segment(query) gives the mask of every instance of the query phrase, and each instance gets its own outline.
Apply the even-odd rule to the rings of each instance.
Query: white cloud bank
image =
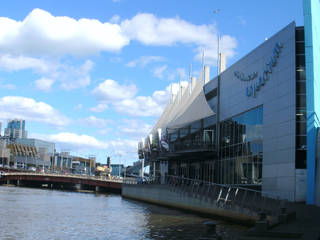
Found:
[[[29,121],[44,122],[57,127],[62,126],[69,125],[70,119],[65,116],[51,106],[43,102],[38,102],[31,98],[22,97],[16,96],[8,96],[0,98],[0,110],[1,114],[0,118],[3,120],[15,118],[21,118]]]
[[[118,51],[123,47],[129,43],[129,39],[123,34],[119,25],[106,22],[106,24],[94,19],[87,19],[83,18],[78,20],[65,16],[59,17],[52,16],[49,12],[39,9],[35,9],[22,21],[18,21],[3,17],[0,18],[0,52],[8,52],[19,55],[33,55],[37,56],[42,55],[60,55],[69,54],[79,56],[98,53],[100,51]]]
[[[93,94],[97,96],[101,101],[105,102],[116,101],[130,98],[134,96],[137,92],[137,88],[134,84],[128,85],[121,85],[117,82],[111,79],[107,79],[101,83],[93,90]]]
[[[165,90],[156,91],[150,96],[136,96],[137,88],[134,84],[128,85],[121,85],[116,81],[111,79],[107,79],[98,85],[92,92],[93,96],[94,94],[100,103],[95,107],[90,108],[91,111],[96,112],[102,112],[109,107],[106,103],[111,104],[117,112],[130,115],[131,116],[140,116],[142,117],[157,116],[161,115],[162,112],[169,99],[171,93],[176,94],[179,90],[179,83],[173,83],[167,86]],[[180,85],[186,87],[189,83],[186,81],[181,81]]]
[[[137,141],[132,139],[118,139],[106,141],[100,140],[92,136],[84,134],[78,134],[70,132],[62,132],[54,134],[31,134],[31,138],[32,137],[49,141],[56,143],[56,147],[61,150],[68,149],[68,151],[79,152],[87,151],[94,152],[97,150],[103,150],[107,152],[119,152],[126,153],[127,156],[131,152],[136,152],[137,148]],[[136,159],[136,154],[134,155]]]
[[[108,124],[112,123],[112,121],[110,120],[105,119],[101,118],[97,118],[97,117],[90,115],[92,116],[90,116],[86,118],[79,119],[78,122],[82,125],[94,127],[99,128],[104,128],[108,126]]]
[[[156,46],[173,46],[179,44],[185,44],[194,46],[197,59],[201,51],[205,49],[206,61],[215,63],[217,48],[217,28],[213,25],[199,25],[193,24],[177,17],[173,18],[161,18],[149,13],[139,13],[132,18],[120,21],[120,17],[113,18],[110,22],[102,22],[96,19],[90,19],[82,18],[78,20],[65,16],[54,16],[45,10],[35,9],[22,21],[18,21],[4,17],[0,17],[0,53],[18,56],[62,56],[66,55],[81,56],[96,54],[102,51],[114,52],[119,51],[133,40],[137,41],[145,45]],[[228,35],[222,35],[220,42],[221,49],[226,53],[227,57],[233,57],[236,44],[236,39]],[[41,69],[41,64],[36,63],[31,63]],[[133,62],[128,66],[137,64]]]

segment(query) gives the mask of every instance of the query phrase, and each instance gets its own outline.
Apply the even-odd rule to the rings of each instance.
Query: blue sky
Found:
[[[67,150],[82,156],[96,155],[98,161],[105,162],[107,156],[111,156],[113,162],[129,164],[137,160],[136,143],[149,132],[164,108],[170,94],[170,83],[176,91],[180,77],[183,84],[188,83],[189,67],[192,63],[193,76],[198,77],[201,67],[201,52],[205,52],[205,64],[211,65],[211,77],[215,77],[216,69],[217,33],[221,38],[221,50],[227,54],[227,66],[238,60],[292,21],[296,21],[297,26],[303,25],[302,0],[261,1],[251,0],[201,0],[197,1],[187,0],[163,0],[159,1],[141,0],[97,0],[85,1],[77,0],[61,1],[12,0],[2,2],[0,10],[0,120],[5,127],[8,118],[25,118],[29,136],[55,142],[58,151]],[[213,12],[219,8],[218,14]]]

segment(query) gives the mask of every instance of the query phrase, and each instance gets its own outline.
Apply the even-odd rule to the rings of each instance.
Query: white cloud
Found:
[[[102,141],[92,136],[84,134],[78,134],[70,132],[61,132],[56,134],[30,134],[34,138],[43,139],[43,140],[55,142],[57,149],[68,149],[69,151],[80,152],[86,151],[95,152],[95,150],[102,150],[110,152],[119,153],[121,152],[124,155],[128,155],[129,153],[136,152],[137,148],[137,141],[130,139],[117,139],[106,141]],[[136,159],[136,153],[135,156]]]
[[[58,110],[55,109],[51,106],[43,102],[38,102],[31,98],[28,98],[16,96],[8,96],[0,98],[0,107],[1,117],[4,121],[4,119],[20,118],[24,119],[28,121],[33,121],[47,123],[56,126],[64,126],[70,123],[70,119],[61,114]]]
[[[83,148],[105,149],[109,148],[109,143],[105,142],[99,140],[94,137],[88,135],[82,134],[81,135],[69,132],[62,132],[60,133],[48,135],[41,135],[43,134],[34,135],[38,138],[50,141],[57,143],[64,148],[70,148],[73,150],[77,150]]]
[[[106,129],[102,129],[98,131],[98,134],[101,135],[105,135],[109,134],[112,130],[111,128],[104,128]]]
[[[163,65],[163,66],[158,67],[153,70],[153,75],[158,78],[162,79],[164,77],[164,73],[167,68],[167,65]]]
[[[214,26],[202,25],[195,25],[179,18],[157,18],[155,15],[146,13],[140,13],[129,20],[124,20],[121,24],[121,28],[130,39],[135,39],[147,45],[170,46],[177,43],[185,43],[206,44],[215,37],[214,32],[216,31]]]
[[[91,80],[89,74],[93,67],[93,62],[87,59],[81,66],[73,65],[68,62],[63,62],[59,63],[52,60],[50,61],[47,59],[30,57],[7,55],[9,54],[1,55],[0,53],[0,69],[11,72],[12,71],[17,71],[21,70],[32,69],[36,73],[43,76],[41,78],[35,81],[35,85],[38,90],[48,91],[51,87],[54,82],[59,82],[60,88],[67,90],[86,87],[90,84]]]
[[[51,62],[41,58],[40,59],[31,57],[22,56],[22,55],[18,56],[14,56],[9,54],[2,54],[4,55],[0,55],[0,69],[2,69],[8,71],[16,71],[28,69],[32,69],[40,73],[46,73],[50,71],[55,70],[57,66]]]
[[[83,105],[82,104],[78,104],[75,108],[77,110],[79,110],[83,108]]]
[[[145,136],[151,131],[152,127],[152,125],[148,124],[141,120],[133,119],[124,119],[126,120],[122,120],[122,123],[119,127],[118,125],[118,130],[122,133],[126,135],[133,136],[140,138]]]
[[[16,86],[12,84],[2,84],[0,79],[0,89],[13,90],[17,89],[16,88]]]
[[[156,91],[150,96],[136,96],[137,88],[133,85],[120,85],[115,81],[109,79],[98,85],[93,91],[93,93],[101,102],[95,107],[89,109],[97,112],[104,110],[105,107],[107,107],[106,102],[110,103],[114,108],[117,112],[127,114],[131,116],[140,116],[144,117],[153,116],[159,116],[162,112],[169,99],[172,88],[172,93],[175,94],[179,91],[179,83],[173,83],[171,88],[171,85],[167,86],[165,90]],[[180,84],[185,87],[188,85],[188,81],[181,81]]]
[[[189,84],[188,81],[182,81],[179,83],[173,83],[166,87],[166,90],[169,94],[172,90],[172,94],[177,94],[179,92],[179,88],[182,87],[186,88],[188,85]]]
[[[170,88],[168,92],[168,90],[164,91],[160,90],[162,91],[155,91],[152,95],[152,97],[156,103],[157,102],[159,105],[164,106],[168,101],[170,92]]]
[[[108,110],[108,105],[104,103],[99,103],[97,106],[93,107],[92,106],[89,110],[93,112],[99,113],[105,111],[107,108]]]
[[[84,64],[80,66],[62,65],[61,66],[58,73],[56,74],[56,78],[59,79],[61,88],[65,89],[66,90],[70,90],[79,88],[83,88],[91,84],[91,79],[89,73],[92,70],[93,66],[93,62],[89,60],[86,60]]]
[[[131,98],[136,95],[137,90],[136,86],[134,84],[128,85],[121,85],[117,82],[111,79],[108,79],[98,85],[92,92],[95,96],[96,96],[102,101],[108,102],[111,101],[117,101],[125,99]]]
[[[109,120],[104,119],[95,117],[95,116],[92,116],[92,115],[87,118],[79,119],[78,122],[83,125],[88,126],[90,126],[98,128],[104,128],[109,124],[112,122]]]
[[[149,64],[153,62],[162,62],[166,61],[166,58],[159,56],[142,56],[137,59],[133,60],[126,64],[126,66],[131,67],[135,67],[137,66],[144,67]]]
[[[35,86],[38,90],[47,91],[51,90],[51,87],[54,82],[54,80],[47,78],[42,78],[35,81]]]
[[[166,76],[168,80],[173,81],[173,80],[186,79],[187,75],[186,76],[186,72],[184,68],[178,68],[173,71],[168,71],[167,76]]]
[[[109,21],[110,23],[117,24],[120,22],[120,16],[118,15],[114,15],[114,17],[113,15]]]
[[[213,44],[209,44],[204,46],[200,46],[194,51],[198,53],[196,54],[195,59],[199,61],[202,61],[202,54],[204,50],[204,59],[205,64],[215,65],[216,67],[217,63],[217,44]],[[227,55],[225,56],[231,58],[235,53],[234,49],[235,49],[237,45],[237,41],[232,37],[228,35],[225,35],[220,38],[219,45],[219,51]],[[216,39],[215,43],[218,41]]]
[[[157,116],[161,114],[163,110],[163,107],[156,102],[152,97],[146,96],[137,96],[137,97],[130,99],[125,99],[121,101],[117,102],[113,104],[117,112],[124,113],[131,115],[132,116],[145,116],[143,117],[150,116]]]
[[[39,9],[35,9],[22,21],[18,21],[3,17],[0,18],[0,52],[9,53],[20,55],[62,55],[69,54],[78,56],[81,55],[94,54],[100,51],[118,51],[123,47],[129,43],[129,39],[123,34],[119,25],[113,24],[107,22],[103,23],[95,19],[87,19],[83,18],[78,20],[64,16],[58,17],[52,16],[49,12]]]
[[[217,49],[217,28],[213,25],[196,25],[179,18],[160,18],[152,14],[146,13],[139,13],[132,18],[124,20],[120,22],[120,17],[116,15],[111,18],[109,22],[101,22],[96,19],[87,19],[83,18],[78,20],[64,16],[53,17],[49,12],[39,9],[35,9],[22,21],[18,21],[0,16],[0,54],[6,56],[1,60],[5,62],[10,62],[10,55],[22,58],[15,66],[14,62],[3,64],[6,68],[17,69],[26,68],[21,66],[30,66],[27,68],[33,68],[42,69],[41,62],[35,62],[25,56],[64,56],[68,55],[77,56],[84,56],[96,54],[102,51],[120,51],[124,46],[129,45],[131,40],[135,40],[145,45],[160,46],[171,46],[179,44],[184,44],[195,48],[196,56],[196,60],[201,60],[201,51],[205,50],[207,63],[215,64]],[[237,44],[236,39],[228,35],[221,36],[221,50],[226,53],[227,57],[232,57]],[[128,63],[129,66],[138,64],[137,62]]]

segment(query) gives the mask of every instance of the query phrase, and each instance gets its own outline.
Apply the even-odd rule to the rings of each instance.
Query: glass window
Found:
[[[297,29],[296,32],[296,40],[299,41],[304,41],[304,30],[302,27],[301,29]]]
[[[297,136],[296,139],[296,148],[299,150],[305,150],[306,148],[306,136]]]
[[[216,122],[216,115],[213,115],[204,119],[204,128],[207,128],[214,125]]]
[[[296,45],[296,54],[304,54],[305,52],[304,46],[304,42],[297,42]]]
[[[197,121],[191,124],[191,133],[194,133],[200,130],[201,128],[201,120]]]
[[[306,122],[297,122],[296,125],[296,135],[306,135]]]
[[[296,113],[296,119],[297,123],[299,121],[306,121],[306,111],[304,110],[297,110]]]
[[[297,95],[296,98],[296,107],[301,108],[305,108],[306,106],[306,95]]]
[[[305,55],[296,55],[296,65],[299,66],[305,66]]]
[[[306,83],[304,81],[300,81],[296,83],[296,93],[299,94],[306,94]]]
[[[296,79],[299,80],[306,80],[306,75],[305,68],[301,66],[297,68],[296,75]]]
[[[305,169],[306,167],[306,161],[307,155],[306,150],[296,150],[296,168],[299,169]]]

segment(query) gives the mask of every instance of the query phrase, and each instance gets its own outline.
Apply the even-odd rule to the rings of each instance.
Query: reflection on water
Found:
[[[206,229],[202,223],[206,218],[184,213],[179,211],[157,206],[124,199],[119,195],[93,194],[26,188],[8,187],[0,186],[0,239],[74,239],[154,239],[199,239],[206,236]],[[227,239],[233,239],[236,234],[245,228],[217,221],[218,225],[218,231],[223,232]]]

